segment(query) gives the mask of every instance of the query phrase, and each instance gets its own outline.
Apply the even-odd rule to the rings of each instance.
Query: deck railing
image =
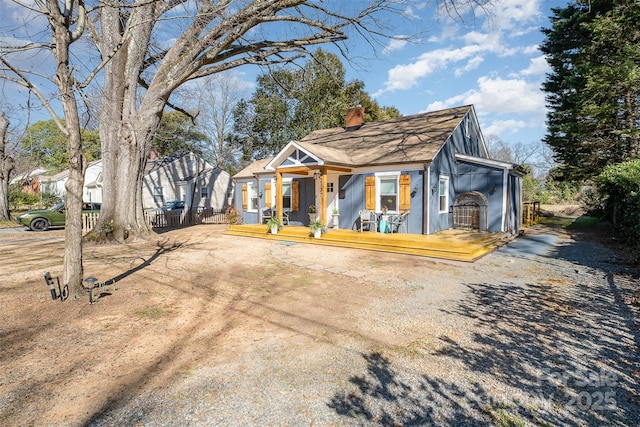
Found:
[[[229,224],[228,214],[226,210],[215,209],[211,208],[198,208],[196,209],[186,210],[179,212],[166,212],[148,211],[144,212],[145,220],[154,228],[182,227],[200,224]],[[97,211],[96,213],[87,213],[83,214],[83,234],[95,228],[99,214]]]
[[[525,226],[530,226],[538,223],[540,218],[540,202],[524,202],[522,212],[522,224]]]

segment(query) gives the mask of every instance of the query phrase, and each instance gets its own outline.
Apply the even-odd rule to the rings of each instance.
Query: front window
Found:
[[[291,207],[291,189],[292,185],[291,182],[283,182],[282,187],[283,196],[282,197],[283,204],[283,208],[289,210]]]
[[[449,177],[439,177],[439,213],[444,213],[448,212],[448,208],[449,202],[448,204],[449,192]]]
[[[202,186],[200,190],[200,198],[203,199],[208,199],[209,197],[209,191],[208,187],[204,186]]]
[[[379,211],[398,212],[398,179],[399,175],[394,175],[390,176],[383,176],[379,177]]]
[[[248,197],[249,201],[248,210],[251,211],[257,211],[258,209],[258,193],[256,185],[253,183],[249,183],[247,188],[248,192]]]

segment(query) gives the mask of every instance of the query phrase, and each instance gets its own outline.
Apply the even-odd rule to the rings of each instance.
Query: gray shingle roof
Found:
[[[334,163],[361,166],[430,161],[446,141],[471,107],[463,106],[454,108],[392,119],[386,121],[366,123],[358,129],[349,131],[342,128],[336,128],[314,131],[300,141],[300,145],[330,164]]]
[[[448,109],[402,117],[385,121],[366,123],[357,130],[347,130],[342,127],[319,130],[312,132],[297,142],[300,147],[324,161],[328,165],[359,167],[392,164],[430,162],[473,106],[467,105]],[[254,173],[266,172],[264,168],[271,159],[263,159],[253,163],[234,176],[234,178],[252,177]]]

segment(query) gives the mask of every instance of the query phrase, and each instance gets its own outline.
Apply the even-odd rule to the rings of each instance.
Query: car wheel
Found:
[[[43,218],[37,218],[31,222],[30,227],[32,231],[44,231],[48,230],[49,226],[49,224],[47,220]]]

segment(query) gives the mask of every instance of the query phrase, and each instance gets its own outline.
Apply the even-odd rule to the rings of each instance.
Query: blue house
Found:
[[[406,232],[416,234],[431,234],[451,228],[464,228],[482,231],[516,233],[520,232],[523,171],[516,165],[489,158],[473,105],[469,105],[372,123],[364,123],[364,109],[359,105],[348,110],[344,127],[314,131],[299,141],[292,141],[273,157],[254,162],[233,177],[236,184],[236,204],[245,224],[260,223],[272,209],[280,218],[287,217],[290,224],[309,225],[309,206],[315,206],[319,219],[330,227],[359,230],[360,212],[366,209],[378,214],[399,215],[406,212]]]

